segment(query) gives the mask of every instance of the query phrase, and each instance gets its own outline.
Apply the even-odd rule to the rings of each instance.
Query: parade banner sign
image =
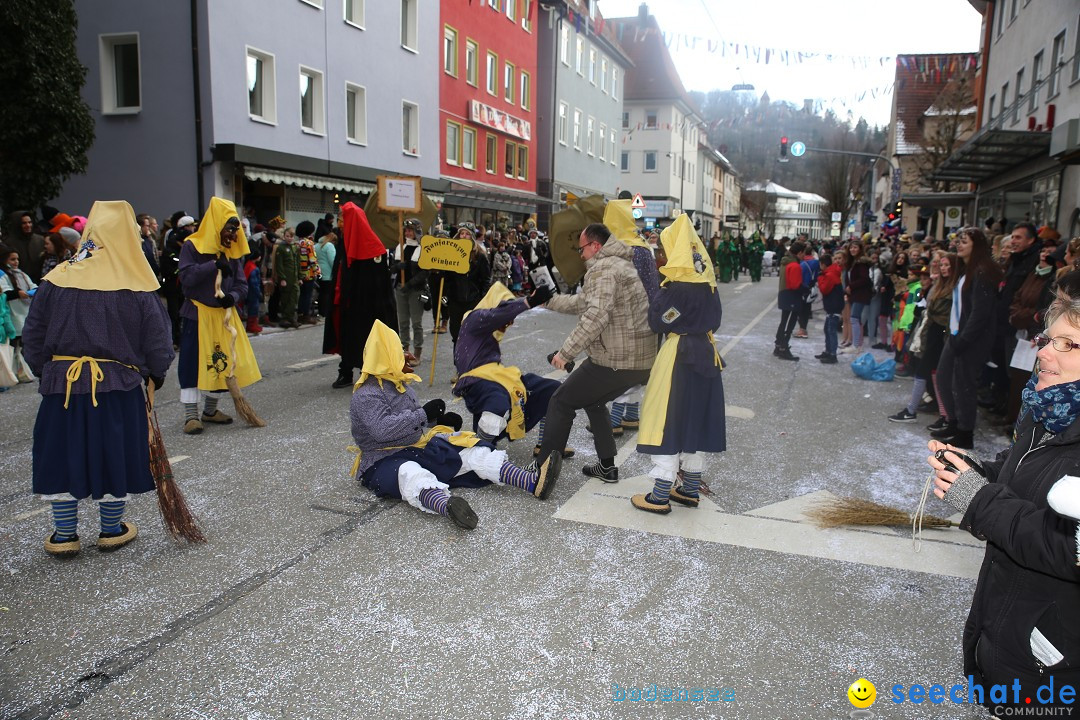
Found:
[[[448,271],[463,274],[468,273],[470,266],[470,257],[474,244],[472,240],[466,239],[440,238],[426,235],[420,240],[421,252],[419,263],[419,268],[426,270]]]
[[[527,120],[522,119],[475,100],[470,100],[469,105],[469,112],[471,121],[527,141],[531,139],[531,123]]]

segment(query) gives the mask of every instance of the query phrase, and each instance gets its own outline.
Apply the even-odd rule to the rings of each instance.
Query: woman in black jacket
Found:
[[[1060,293],[1047,314],[1045,334],[1035,336],[1038,347],[1036,371],[1025,389],[1016,442],[993,461],[974,468],[950,451],[943,455],[960,472],[950,472],[935,455],[927,459],[936,472],[936,495],[964,514],[960,527],[988,543],[963,637],[964,673],[983,686],[983,702],[999,718],[1011,714],[1001,707],[1061,704],[1060,688],[1080,685],[1080,582],[1075,501],[1076,476],[1080,476],[1080,380],[1080,346],[1080,295]],[[1008,685],[1007,702],[992,702],[989,696],[992,685]],[[934,453],[951,447],[931,440],[927,446]],[[1013,685],[1017,680],[1021,688],[1014,702]],[[1046,686],[1053,687],[1051,703]]]
[[[988,360],[992,346],[996,321],[997,290],[1002,274],[991,253],[990,246],[982,232],[975,227],[962,229],[957,240],[957,254],[961,262],[960,277],[952,293],[953,299],[949,324],[949,335],[937,366],[938,386],[948,419],[947,426],[930,434],[932,438],[966,449],[973,449],[973,433],[976,417],[979,373]]]

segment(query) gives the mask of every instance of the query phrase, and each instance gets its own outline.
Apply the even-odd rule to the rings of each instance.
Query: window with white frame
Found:
[[[523,7],[522,12],[521,27],[527,32],[532,33],[532,4],[534,0],[522,0]]]
[[[359,28],[363,28],[365,23],[365,0],[344,0],[344,21]]]
[[[1026,69],[1022,68],[1017,71],[1015,82],[1013,112],[1013,121],[1014,123],[1019,121],[1021,104],[1023,93],[1022,86]]]
[[[609,156],[610,162],[613,166],[616,161],[616,134],[614,129],[609,129]]]
[[[1053,39],[1050,67],[1048,68],[1049,74],[1047,98],[1048,100],[1057,96],[1060,90],[1060,82],[1061,70],[1064,63],[1064,58],[1066,35],[1066,31],[1063,30]]]
[[[528,146],[521,144],[517,145],[517,160],[516,177],[520,180],[528,180]]]
[[[1004,27],[1005,15],[1005,4],[1004,0],[997,3],[997,34],[999,38],[1002,35]]]
[[[594,87],[597,83],[597,52],[594,46],[589,50],[589,65],[588,67],[589,81]]]
[[[274,55],[248,47],[247,49],[246,64],[249,107],[249,116],[253,119],[272,124],[276,122],[276,81]]]
[[[643,167],[645,172],[657,172],[657,151],[644,151],[644,165]]]
[[[486,55],[486,91],[491,95],[497,95],[498,78],[497,80],[498,58],[495,53],[488,51]]]
[[[525,71],[521,71],[520,83],[519,87],[520,103],[521,108],[525,110],[529,110],[531,106],[531,101],[530,97],[531,89],[531,77],[529,73]]]
[[[559,106],[558,127],[558,140],[561,145],[566,145],[568,137],[569,109],[567,102],[560,102]]]
[[[446,161],[448,165],[456,166],[460,165],[461,137],[461,125],[453,121],[447,121],[446,128]]]
[[[630,113],[627,111],[622,111],[622,120],[621,125],[622,129],[629,129],[630,125]]]
[[[346,83],[346,99],[347,119],[346,126],[347,138],[350,142],[365,145],[367,144],[366,110],[366,89],[362,86]]]
[[[512,104],[514,103],[514,81],[516,69],[512,63],[504,62],[503,85],[503,94],[506,101]]]
[[[444,71],[451,76],[457,77],[458,73],[458,32],[448,25],[444,27]]]
[[[629,172],[630,166],[630,162],[629,158],[630,154],[628,151],[622,151],[620,157],[620,168],[622,172]]]
[[[1017,17],[1018,7],[1018,0],[1010,0],[1010,22]]]
[[[476,165],[476,130],[472,128],[464,127],[462,137],[462,148],[461,159],[462,167],[469,169],[475,169]]]
[[[582,112],[578,109],[575,108],[573,119],[573,146],[575,149],[580,151],[581,147],[581,128]]]
[[[1042,80],[1041,74],[1044,55],[1044,51],[1040,50],[1033,58],[1030,99],[1029,104],[1029,112],[1033,113],[1036,109],[1038,105],[1038,101],[1039,87]]]
[[[517,4],[518,0],[510,0],[505,3],[506,7],[505,10],[507,18],[511,20],[516,22]]]
[[[565,22],[561,24],[560,31],[560,59],[563,65],[569,66],[569,27]]]
[[[601,91],[606,95],[608,91],[608,63],[606,57],[602,57],[600,65],[601,69],[599,78]]]
[[[508,140],[505,143],[504,151],[505,167],[504,173],[505,177],[511,178],[515,177],[515,164],[517,157],[516,152],[517,144]]]
[[[300,96],[301,126],[304,131],[319,134],[325,134],[325,106],[323,81],[324,77],[322,72],[301,66],[300,71]]]
[[[488,174],[497,174],[497,169],[498,158],[497,149],[497,138],[494,134],[486,133],[486,146],[485,169]]]
[[[300,0],[304,3],[320,9],[322,8],[323,4],[322,0]]]
[[[1009,83],[1007,82],[1003,84],[1001,91],[1001,105],[1002,123],[1006,122],[1008,118],[1005,116],[1008,111],[1009,103],[1008,105],[1009,87]]]
[[[403,153],[412,156],[419,156],[419,106],[413,102],[403,101],[402,106],[402,145]]]
[[[585,50],[583,37],[577,36],[576,41],[575,70],[579,76],[584,76]]]
[[[606,161],[606,144],[607,128],[606,124],[601,123],[599,126],[598,145],[599,150],[598,155],[600,161]]]
[[[996,95],[992,95],[990,98],[988,115],[991,120],[995,117]]]
[[[417,7],[419,0],[401,0],[401,45],[410,50],[416,51],[418,48],[418,28]]]
[[[614,101],[618,99],[618,67],[612,67],[611,94]]]
[[[99,35],[101,72],[102,111],[106,114],[131,114],[141,111],[141,81],[139,39],[138,32],[124,34]]]
[[[645,127],[647,129],[654,129],[658,128],[658,110],[646,110],[645,114],[646,118]]]
[[[465,66],[466,82],[475,87],[478,85],[478,44],[474,41],[467,39],[465,53]]]
[[[587,142],[586,149],[588,156],[594,156],[594,118],[590,116],[587,119],[586,129],[587,127],[586,136],[586,140]]]

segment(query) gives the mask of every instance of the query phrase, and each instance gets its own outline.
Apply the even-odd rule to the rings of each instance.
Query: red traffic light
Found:
[[[785,158],[788,154],[788,136],[782,136],[780,142],[780,156]]]

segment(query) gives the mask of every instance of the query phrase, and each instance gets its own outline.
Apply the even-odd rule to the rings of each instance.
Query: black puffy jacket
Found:
[[[1049,489],[1065,475],[1080,476],[1080,423],[1075,423],[1058,436],[1050,435],[1028,414],[1022,419],[1016,443],[985,466],[990,482],[975,495],[961,522],[961,527],[988,543],[964,634],[964,670],[988,691],[991,684],[1013,684],[1014,678],[1021,681],[1020,705],[1033,693],[1054,675],[1055,691],[1064,683],[1080,689],[1080,568],[1077,564],[1076,521],[1058,515],[1046,503]],[[1035,627],[1065,656],[1061,662],[1045,668],[1031,652],[1030,637]]]

